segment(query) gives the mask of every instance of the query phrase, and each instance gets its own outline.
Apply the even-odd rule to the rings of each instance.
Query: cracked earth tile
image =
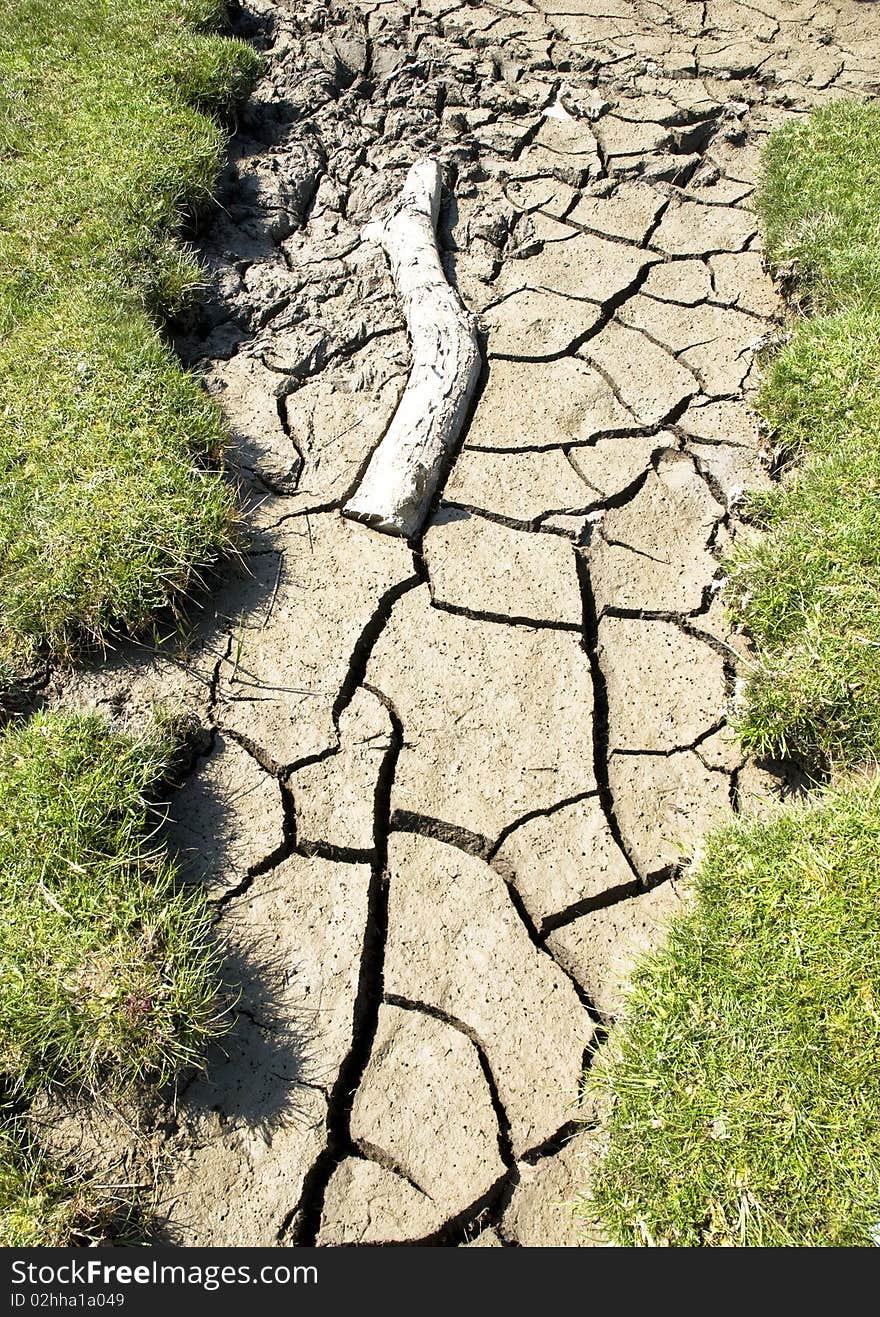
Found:
[[[535,948],[513,907],[503,879],[482,861],[431,838],[399,833],[391,836],[389,847],[390,904],[385,966],[385,992],[427,1004],[463,1022],[479,1040],[488,1060],[509,1125],[515,1156],[547,1140],[566,1120],[579,1083],[584,1052],[593,1028],[570,982],[549,957]]]
[[[784,82],[786,74],[790,74],[794,82],[799,82],[816,91],[824,89],[836,81],[846,66],[846,57],[836,50],[824,50],[813,45],[802,57],[774,70],[779,81]],[[808,99],[812,105],[820,99],[814,95]],[[870,54],[876,55],[876,40],[873,49]],[[873,62],[876,71],[877,65],[876,58]]]
[[[653,457],[658,451],[675,444],[675,436],[668,432],[661,431],[654,435],[624,435],[599,441],[595,444],[571,449],[568,461],[584,482],[588,495],[608,500],[621,494],[649,468]]]
[[[780,778],[756,760],[748,759],[737,775],[736,794],[738,809],[745,818],[771,822],[785,803],[785,798],[780,786]]]
[[[670,134],[668,128],[663,125],[646,121],[641,123],[618,118],[612,113],[602,118],[596,125],[596,134],[605,156],[614,158],[650,155],[660,151],[667,144]]]
[[[209,1072],[188,1088],[178,1107],[179,1132],[169,1152],[170,1175],[163,1182],[157,1210],[173,1240],[187,1246],[258,1247],[274,1245],[291,1205],[299,1198],[307,1169],[322,1150],[325,1140],[326,1098],[316,1089],[299,1085],[296,1070],[273,1034],[241,1018],[234,1031],[223,1040],[224,1059],[211,1058]]]
[[[745,756],[735,735],[729,727],[725,727],[701,741],[695,752],[703,763],[710,769],[731,773],[742,766]]]
[[[332,313],[328,313],[325,318],[309,317],[305,319],[297,318],[294,324],[283,324],[281,316],[273,325],[260,355],[264,364],[286,380],[304,380],[315,373],[329,358],[354,349],[366,338],[368,333],[365,320],[352,321],[344,329],[336,327]]]
[[[610,197],[584,195],[566,218],[606,235],[625,239],[637,245],[642,244],[666,201],[664,194],[646,184],[635,182],[621,182]]]
[[[589,552],[589,569],[597,611],[614,608],[686,613],[702,606],[704,591],[717,572],[717,563],[705,545],[724,511],[695,470],[692,461],[685,454],[665,452],[639,492],[627,505],[607,512],[601,524],[601,535]]]
[[[717,396],[732,395],[740,391],[761,339],[761,326],[754,318],[732,309],[708,305],[684,307],[636,295],[619,312],[621,323],[642,330],[678,356],[681,363],[696,374],[708,394]]]
[[[575,189],[580,189],[601,171],[599,154],[566,154],[538,144],[530,144],[515,161],[506,162],[505,173],[518,180],[544,180],[549,176]]]
[[[552,177],[535,179],[512,179],[505,185],[505,192],[511,202],[519,209],[526,212],[541,209],[557,219],[565,214],[578,194],[577,189]]]
[[[404,724],[405,743],[398,762],[391,807],[436,818],[483,836],[494,837],[526,813],[595,788],[591,730],[592,684],[589,663],[577,635],[470,619],[432,608],[427,586],[402,597],[371,656],[365,678],[392,700]]]
[[[664,943],[667,921],[681,910],[682,900],[676,883],[668,881],[659,886],[609,907],[593,911],[551,934],[547,941],[548,947],[563,966],[579,982],[598,1010],[607,1019],[614,1018],[625,1004],[625,990],[636,958]]]
[[[545,116],[535,140],[538,145],[563,155],[588,158],[588,166],[592,174],[598,174],[602,170],[596,140],[587,122],[562,112],[562,116],[558,117],[545,110]]]
[[[221,664],[217,721],[268,750],[279,764],[288,764],[337,744],[331,711],[358,640],[384,593],[412,575],[412,557],[405,543],[329,513],[284,522],[271,539],[278,552],[261,555],[253,561],[253,579],[227,590],[217,603],[232,619],[233,644],[231,656]]]
[[[594,303],[545,291],[526,290],[508,296],[484,312],[481,318],[488,333],[489,357],[516,357],[524,360],[561,355],[577,340],[594,328],[601,318],[601,308]]]
[[[631,36],[638,28],[638,19],[626,20],[611,16],[572,13],[553,15],[553,26],[572,47],[585,47],[594,59],[596,48],[612,56],[621,57],[632,53]]]
[[[702,443],[698,440],[688,440],[687,448],[698,463],[700,470],[708,472],[723,491],[729,507],[733,507],[741,497],[745,490],[771,488],[773,483],[757,452],[734,445]]]
[[[283,405],[290,438],[302,455],[302,467],[296,497],[285,506],[286,513],[344,498],[364,462],[383,435],[395,411],[406,382],[408,352],[404,335],[384,336],[337,368],[324,370],[319,377],[302,385],[285,399]]]
[[[274,1030],[296,1078],[315,1085],[330,1085],[351,1045],[354,1002],[357,993],[370,873],[369,866],[293,855],[256,881],[247,891],[224,908],[221,929],[241,992],[240,1005],[268,1029]]]
[[[431,1200],[435,1229],[483,1196],[507,1170],[499,1154],[498,1123],[475,1045],[454,1027],[423,1013],[386,1005],[381,1008],[371,1057],[355,1098],[351,1115],[351,1135],[356,1145],[385,1157]],[[425,1234],[421,1210],[409,1237]],[[367,1219],[377,1224],[372,1204],[361,1204]]]
[[[349,1157],[337,1167],[327,1187],[321,1228],[316,1242],[319,1246],[374,1245],[428,1236],[437,1228],[437,1209],[428,1197],[420,1193],[401,1176],[370,1161]]]
[[[498,257],[497,249],[484,242],[475,241],[467,251],[456,251],[443,254],[443,266],[447,279],[456,289],[465,306],[478,315],[482,315],[486,307],[494,304],[497,299],[497,291],[493,283]]]
[[[761,43],[770,42],[778,33],[780,28],[779,17],[792,10],[793,6],[779,6],[780,16],[762,10],[757,6],[746,3],[740,4],[733,0],[707,0],[706,9],[706,20],[710,30],[725,31],[735,33],[748,30],[751,36]]]
[[[694,628],[711,643],[719,642],[735,655],[740,655],[748,663],[753,661],[754,652],[744,630],[736,626],[732,627],[728,611],[729,606],[723,586],[718,593],[713,595],[708,609],[693,622]]]
[[[716,139],[711,145],[705,157],[706,163],[715,166],[729,181],[742,183],[755,188],[761,172],[761,150],[759,141],[747,142],[743,144],[734,143],[723,139]]]
[[[518,1180],[502,1219],[500,1228],[505,1238],[525,1247],[587,1247],[606,1246],[607,1242],[598,1232],[573,1215],[573,1202],[582,1191],[588,1175],[587,1163],[595,1158],[591,1155],[592,1142],[584,1135],[575,1135],[560,1151],[531,1165],[521,1163],[518,1167]]]
[[[638,248],[585,233],[576,233],[566,241],[546,245],[541,253],[524,260],[506,262],[496,284],[500,294],[512,293],[524,288],[543,289],[604,304],[634,283],[640,273],[657,258]]]
[[[515,450],[522,447],[589,442],[598,433],[633,426],[634,415],[618,401],[605,379],[585,362],[575,358],[565,358],[557,361],[528,363],[500,360],[490,362],[488,378],[466,437],[465,450],[483,447]],[[462,463],[460,457],[450,479],[455,483]]]
[[[708,401],[701,399],[691,403],[677,424],[685,434],[708,443],[737,445],[756,453],[761,445],[757,415],[747,403],[737,400]]]
[[[295,802],[297,844],[302,847],[317,843],[358,850],[371,850],[374,845],[374,800],[376,784],[383,758],[390,745],[391,723],[387,710],[371,692],[360,687],[339,720],[340,752],[297,770],[289,779]]]
[[[653,267],[642,287],[642,292],[647,296],[688,306],[694,306],[712,296],[712,283],[709,270],[704,262],[697,260],[683,260],[664,263]]]
[[[475,131],[475,138],[482,151],[486,151],[510,158],[528,142],[538,122],[538,115],[529,115],[519,119],[500,119],[488,122]]]
[[[652,246],[674,256],[698,256],[718,252],[740,252],[757,233],[757,223],[753,214],[737,208],[713,205],[705,206],[697,202],[672,200],[652,238]]]
[[[625,19],[631,22],[637,19],[637,11],[631,0],[534,0],[535,6],[541,13],[552,17],[583,16],[594,18]]]
[[[515,237],[517,251],[529,250],[536,243],[548,243],[568,241],[578,230],[566,223],[541,212],[537,212],[523,217],[516,226]],[[525,259],[525,257],[517,255],[516,259]]]
[[[217,732],[214,749],[172,798],[165,833],[168,843],[183,860],[185,880],[204,883],[212,899],[240,883],[251,870],[282,844],[284,837],[284,811],[278,782],[233,740]]]
[[[644,335],[613,320],[580,350],[580,355],[600,367],[613,382],[622,401],[633,413],[641,424],[649,427],[658,424],[672,411],[700,390],[698,382],[692,371],[673,359],[669,352],[651,342]]]
[[[644,877],[655,875],[693,854],[709,830],[730,814],[729,778],[727,774],[707,768],[695,751],[684,751],[669,756],[613,754],[609,762],[609,776],[618,822],[637,867]]]
[[[509,877],[538,928],[545,918],[631,881],[632,872],[614,840],[598,798],[594,796],[528,820],[510,833],[493,858],[499,870]]]
[[[571,539],[578,542],[581,540],[590,521],[592,514],[582,515],[577,514],[555,513],[546,516],[541,522],[541,529],[553,532],[559,532]]]
[[[219,402],[230,430],[230,437],[236,446],[235,461],[241,466],[249,468],[275,488],[288,492],[295,489],[303,463],[295,445],[283,429],[278,412],[278,401],[282,380],[278,374],[269,370],[258,360],[239,354],[226,361],[217,362],[205,378],[205,384],[210,394]]]
[[[454,210],[449,217],[450,221],[455,220],[450,233],[449,242],[456,251],[467,251],[475,241],[484,241],[494,248],[496,253],[504,248],[516,218],[515,212],[500,185],[487,185],[473,198],[459,197],[454,200]]]
[[[743,79],[753,76],[771,57],[766,45],[758,41],[731,41],[718,44],[714,49],[701,46],[697,53],[698,67],[701,75],[728,79]]]
[[[550,511],[582,508],[595,500],[596,495],[587,490],[562,451],[495,453],[465,448],[458,458],[444,495],[448,501],[528,523]]]
[[[683,195],[687,198],[701,203],[728,205],[732,206],[741,203],[745,203],[754,190],[750,184],[720,176],[710,165],[706,173],[699,171],[683,191]],[[750,209],[750,203],[746,203],[743,208]]]
[[[582,620],[582,607],[572,547],[561,538],[515,530],[459,508],[442,507],[434,516],[424,539],[424,551],[434,601],[463,610],[579,627]]]
[[[677,108],[670,99],[644,89],[629,91],[624,89],[613,107],[614,117],[632,123],[651,123],[655,126],[660,125],[664,126],[677,118]]]
[[[779,316],[781,309],[780,299],[769,276],[764,269],[761,255],[757,252],[746,252],[722,254],[711,257],[709,262],[712,271],[714,286],[714,295],[717,300],[763,317],[772,318]]]
[[[716,651],[700,640],[687,634],[669,621],[606,617],[599,623],[599,655],[607,686],[609,713],[609,744],[612,749],[655,751],[667,751],[690,744],[723,718],[726,702],[723,661]]]
[[[630,81],[636,90],[666,97],[676,106],[677,118],[686,122],[693,117],[701,118],[719,106],[719,100],[706,85],[696,77],[696,69],[692,53],[677,47],[663,63],[663,70],[655,68],[636,74]],[[685,0],[686,7],[692,11],[691,0]],[[728,99],[726,95],[721,98],[722,102]]]

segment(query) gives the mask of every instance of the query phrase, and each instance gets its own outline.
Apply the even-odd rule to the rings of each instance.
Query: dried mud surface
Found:
[[[247,0],[233,25],[267,55],[267,72],[242,114],[216,208],[199,238],[211,293],[177,345],[226,412],[248,511],[244,566],[226,575],[181,650],[126,647],[101,667],[59,680],[46,695],[135,724],[158,698],[194,713],[207,731],[190,775],[172,800],[169,839],[184,852],[189,879],[207,883],[239,999],[235,1028],[168,1110],[140,1129],[122,1163],[152,1149],[169,1237],[188,1244],[591,1245],[566,1206],[582,1184],[590,1137],[577,1122],[579,1073],[615,1013],[633,954],[655,943],[681,899],[680,862],[729,808],[759,808],[778,786],[764,767],[744,763],[724,728],[743,640],[725,630],[719,558],[732,541],[741,489],[768,481],[753,412],[757,350],[774,335],[780,303],[763,266],[752,201],[759,147],[771,127],[837,96],[877,94],[880,71],[872,9],[853,0],[747,3],[707,0],[422,0],[320,5]],[[469,427],[423,538],[411,546],[342,519],[339,511],[387,426],[407,378],[408,343],[384,259],[359,233],[391,200],[414,157],[439,155],[448,187],[439,235],[449,276],[480,321],[487,364]]]

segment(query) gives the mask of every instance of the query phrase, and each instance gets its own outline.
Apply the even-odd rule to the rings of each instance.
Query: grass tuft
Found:
[[[48,1084],[119,1091],[146,1079],[162,1083],[182,1067],[197,1060],[206,1041],[221,1030],[217,1000],[218,954],[209,936],[209,919],[202,892],[179,889],[173,864],[143,841],[149,787],[162,775],[172,747],[158,740],[135,741],[113,734],[94,716],[43,714],[0,736],[0,1067],[3,1087],[20,1100]]]
[[[619,1244],[779,1246],[871,1245],[880,1225],[880,951],[880,780],[828,790],[814,805],[789,808],[770,823],[735,821],[714,833],[696,875],[693,907],[670,928],[669,944],[637,969],[622,1021],[612,1036],[611,1061],[598,1062],[588,1081],[613,1098],[607,1127],[608,1151],[581,1211],[599,1214]]]
[[[76,1245],[101,1245],[110,1242],[141,1242],[149,1233],[150,1221],[142,1218],[136,1206],[117,1191],[113,1196],[93,1188],[80,1176],[60,1171],[33,1143],[30,1133],[21,1121],[11,1120],[0,1133],[0,1248],[55,1248]]]
[[[24,674],[42,651],[64,656],[79,638],[115,626],[138,628],[153,610],[186,590],[194,574],[230,545],[232,494],[216,465],[225,440],[219,414],[165,347],[150,316],[170,315],[185,304],[199,280],[198,266],[175,236],[182,220],[205,203],[222,160],[224,134],[217,117],[247,90],[259,67],[252,49],[214,34],[223,5],[206,0],[8,0],[0,33],[0,442],[0,684]]]
[[[880,299],[880,104],[841,101],[815,111],[803,120],[781,127],[771,134],[764,152],[763,175],[758,197],[768,259],[776,267],[792,261],[800,295],[818,312],[832,312],[859,306],[874,310]]]
[[[0,1248],[60,1247],[68,1245],[83,1216],[81,1190],[68,1184],[64,1177],[32,1149],[26,1138],[15,1137],[10,1129],[0,1131]]]
[[[758,404],[781,450],[796,462],[780,487],[753,496],[749,508],[757,533],[741,536],[729,567],[731,604],[757,643],[760,664],[748,682],[737,726],[745,746],[761,754],[790,755],[823,768],[880,758],[880,418],[880,106],[841,103],[770,136],[760,201],[772,261],[794,258],[812,301],[824,314],[795,322],[789,342],[768,365]]]

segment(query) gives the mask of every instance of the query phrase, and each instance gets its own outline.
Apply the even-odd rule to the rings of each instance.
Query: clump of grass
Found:
[[[76,1168],[61,1169],[38,1147],[25,1120],[11,1116],[0,1131],[0,1248],[21,1248],[143,1244],[154,1239],[156,1224],[151,1205],[141,1203],[132,1186],[96,1186]]]
[[[132,1234],[135,1239],[144,1238],[135,1207],[124,1199],[114,1201],[106,1192],[92,1189],[80,1175],[60,1171],[35,1145],[29,1132],[21,1121],[12,1119],[0,1133],[0,1248],[66,1247],[75,1244],[100,1244]]]
[[[0,441],[0,681],[13,680],[45,650],[64,655],[83,633],[97,634],[108,626],[138,627],[157,606],[174,598],[230,542],[231,494],[215,464],[225,441],[219,414],[177,364],[150,318],[179,310],[198,280],[198,267],[174,236],[182,218],[204,204],[222,159],[224,133],[216,117],[247,89],[259,66],[251,48],[202,30],[218,23],[223,11],[217,0],[8,0],[0,35],[0,388],[4,401]]]
[[[758,404],[781,450],[797,462],[780,487],[752,497],[749,511],[759,533],[741,537],[730,565],[730,604],[758,644],[758,667],[746,686],[738,728],[746,747],[762,754],[794,755],[814,766],[826,768],[880,756],[880,370],[880,106],[836,104],[770,137],[760,198],[771,262],[793,258],[813,304],[825,312],[814,319],[798,319],[786,347],[769,364]]]
[[[19,1101],[48,1084],[121,1090],[145,1079],[161,1083],[198,1058],[207,1040],[221,1030],[217,1000],[218,957],[209,935],[209,921],[202,892],[179,889],[171,861],[144,841],[148,789],[164,770],[171,747],[160,739],[136,741],[111,733],[98,718],[79,715],[39,715],[0,738],[0,1082]]]
[[[44,1247],[61,1247],[67,1245],[82,1219],[85,1203],[81,1190],[72,1185],[23,1139],[15,1138],[10,1130],[0,1131],[0,1247],[13,1248]]]
[[[764,153],[762,182],[757,196],[768,258],[773,266],[793,262],[800,293],[820,313],[861,305],[874,310],[880,299],[880,105],[842,101],[818,110],[802,120],[779,128],[770,136]]]
[[[792,754],[811,764],[830,765],[876,758],[880,752],[880,334],[880,309],[872,313],[849,312],[805,322],[772,364],[759,403],[784,446],[802,455],[800,464],[779,487],[752,497],[750,511],[757,533],[742,536],[729,567],[731,604],[757,644],[759,665],[747,685],[738,728],[745,746],[759,753]]]
[[[98,635],[111,619],[124,619],[130,627],[139,627],[189,580],[195,564],[207,562],[229,531],[229,490],[203,459],[220,453],[223,436],[214,407],[193,378],[183,373],[156,331],[132,301],[109,300],[101,288],[82,284],[65,289],[0,348],[0,377],[3,381],[5,450],[0,456],[3,481],[0,521],[0,662],[30,659],[48,642],[56,654],[69,652],[82,632]]]
[[[876,780],[849,784],[823,794],[815,805],[790,807],[769,823],[734,821],[713,834],[696,873],[693,907],[671,926],[668,945],[638,968],[622,1021],[613,1037],[611,1062],[599,1063],[589,1081],[612,1096],[607,1152],[582,1211],[598,1214],[620,1244],[721,1245],[871,1245],[880,1226],[880,941],[880,783]]]

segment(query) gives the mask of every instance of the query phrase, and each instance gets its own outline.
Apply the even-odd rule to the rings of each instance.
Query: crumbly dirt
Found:
[[[211,292],[177,339],[180,352],[225,410],[247,514],[242,562],[213,589],[184,646],[123,647],[103,666],[56,678],[46,695],[136,726],[156,699],[194,713],[207,732],[189,776],[171,800],[167,836],[215,904],[237,1024],[168,1110],[132,1131],[119,1119],[122,1173],[150,1148],[167,1237],[191,1244],[596,1245],[566,1206],[582,1187],[591,1150],[577,1103],[580,1070],[624,1000],[627,969],[682,901],[681,862],[730,808],[766,809],[782,788],[767,766],[745,764],[724,728],[744,642],[725,627],[719,556],[731,545],[742,488],[768,484],[753,412],[757,350],[777,333],[780,305],[763,263],[752,201],[761,143],[775,125],[840,96],[876,94],[880,79],[874,12],[853,0],[502,0],[360,0],[348,5],[245,0],[233,26],[267,55],[266,74],[242,112],[218,199],[198,238]],[[396,408],[408,371],[407,337],[383,255],[359,234],[389,204],[414,158],[438,155],[447,186],[439,233],[448,275],[480,322],[486,366],[469,427],[422,539],[408,546],[339,515]],[[58,1140],[89,1140],[72,1115],[55,1123]]]

